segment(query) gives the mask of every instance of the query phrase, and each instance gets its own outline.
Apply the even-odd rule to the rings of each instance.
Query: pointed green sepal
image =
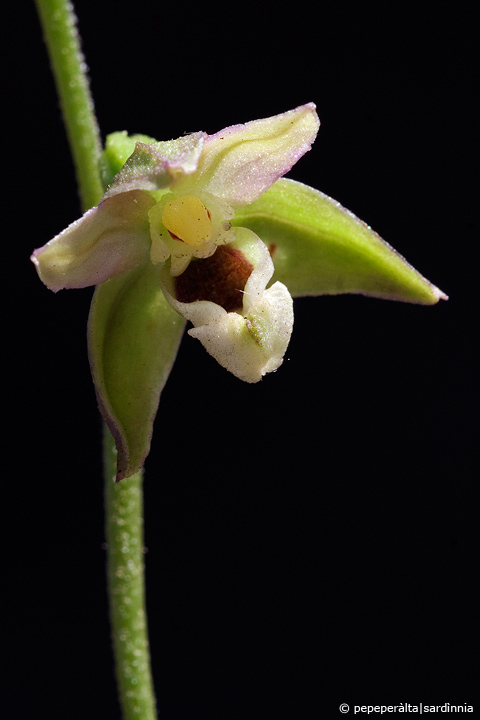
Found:
[[[100,159],[100,163],[102,178],[102,183],[105,188],[111,184],[116,174],[120,171],[134,151],[137,142],[148,144],[156,141],[147,135],[138,134],[129,136],[126,131],[118,131],[107,136],[105,144],[105,148]]]
[[[97,287],[91,305],[88,330],[89,358],[99,406],[105,421],[115,440],[117,451],[117,480],[130,476],[141,468],[149,450],[154,420],[161,393],[176,357],[185,322],[168,304],[161,289],[159,279],[160,267],[147,263],[140,268],[110,280]]]
[[[377,235],[373,230],[334,200],[316,190],[292,180],[280,179],[257,200],[245,207],[238,210],[233,224],[250,228],[269,246],[275,266],[273,281],[280,281],[287,285],[292,296],[356,293],[387,299],[423,304],[433,304],[448,297],[422,276],[400,255]]]

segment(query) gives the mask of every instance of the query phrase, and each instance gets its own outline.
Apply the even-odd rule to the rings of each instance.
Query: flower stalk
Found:
[[[104,427],[104,466],[108,588],[111,630],[119,696],[124,720],[156,720],[157,714],[150,666],[145,601],[143,522],[143,470],[119,483],[115,482],[117,470],[117,455],[111,433]],[[104,191],[99,165],[101,142],[73,8],[69,0],[35,0],[56,85],[73,160],[82,208],[86,210],[98,203]]]

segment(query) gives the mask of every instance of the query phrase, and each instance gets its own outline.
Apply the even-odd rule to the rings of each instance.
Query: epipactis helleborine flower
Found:
[[[136,142],[133,151],[113,180],[98,206],[90,210],[46,245],[35,252],[32,257],[42,281],[53,291],[96,285],[137,266],[149,256],[152,264],[163,263],[170,257],[172,275],[177,276],[183,272],[193,257],[202,258],[211,256],[217,247],[233,241],[237,232],[230,226],[236,210],[253,202],[290,169],[311,146],[317,134],[319,123],[313,103],[277,116],[231,127],[211,136],[199,132],[165,142]]]
[[[108,137],[103,159],[107,189],[99,204],[31,256],[41,279],[52,291],[96,285],[89,321],[89,355],[100,409],[117,443],[119,480],[140,468],[148,451],[159,397],[177,351],[185,320],[194,324],[189,334],[199,339],[210,354],[241,380],[255,382],[281,365],[292,332],[293,306],[288,284],[295,294],[355,292],[431,305],[444,296],[365,225],[331,199],[297,182],[280,179],[313,144],[319,125],[314,104],[308,104],[273,117],[230,127],[212,135],[198,132],[165,142],[119,132]]]
[[[188,268],[192,259],[210,258],[217,249],[235,242],[242,232],[231,224],[236,210],[256,200],[310,148],[320,125],[314,106],[309,104],[278,116],[228,128],[212,136],[200,132],[167,142],[136,142],[132,153],[114,178],[100,203],[32,256],[41,279],[52,290],[97,285],[111,278],[129,271],[149,260],[155,265],[169,261],[169,274],[177,278]],[[173,307],[196,325],[208,325],[210,330],[192,332],[222,364],[240,378],[255,383],[266,373],[277,368],[281,362],[292,330],[293,320],[290,294],[282,285],[265,294],[266,282],[273,276],[274,267],[270,256],[262,255],[261,270],[251,264],[250,271],[233,290],[238,299],[233,314],[225,311],[221,301],[213,308],[212,301],[207,307],[213,312],[200,314],[175,300],[175,284],[167,296]],[[261,313],[263,333],[258,332],[260,319],[253,320],[253,292],[256,292],[255,313]],[[225,339],[225,353],[213,339],[219,332]],[[281,326],[281,342],[271,342],[271,337]],[[245,341],[250,347],[250,363],[246,366]],[[229,256],[230,273],[233,257],[241,258],[241,249]],[[260,275],[265,281],[260,291],[257,279]],[[236,354],[232,344],[238,347],[240,355]]]

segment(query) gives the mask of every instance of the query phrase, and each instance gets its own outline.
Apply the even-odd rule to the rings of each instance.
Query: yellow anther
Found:
[[[191,246],[199,246],[209,241],[212,233],[212,222],[210,212],[202,202],[196,196],[186,195],[167,202],[162,214],[162,222],[174,239],[178,239]]]

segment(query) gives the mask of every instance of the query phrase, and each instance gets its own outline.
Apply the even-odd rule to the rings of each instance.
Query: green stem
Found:
[[[145,604],[142,487],[142,471],[117,483],[115,482],[116,470],[116,454],[114,442],[109,432],[105,427],[104,440],[105,494],[106,506],[106,529],[108,568],[108,584],[113,645],[116,659],[116,672],[120,698],[125,720],[155,720],[156,716],[154,692],[151,675]]]
[[[101,151],[101,143],[87,76],[85,63],[81,48],[72,4],[66,0],[35,0],[44,35],[44,39],[48,49],[51,66],[55,81],[74,164],[81,202],[84,210],[98,204],[103,192],[99,168],[99,159]]]
[[[151,676],[145,605],[143,542],[143,497],[141,472],[116,484],[116,453],[114,443],[109,431],[105,428],[104,439],[104,459],[108,587],[112,636],[119,693],[124,720],[156,720],[155,699]],[[98,203],[103,193],[99,164],[101,145],[98,126],[94,110],[72,4],[67,0],[35,0],[45,39],[56,84],[75,168],[82,205],[85,210]]]

